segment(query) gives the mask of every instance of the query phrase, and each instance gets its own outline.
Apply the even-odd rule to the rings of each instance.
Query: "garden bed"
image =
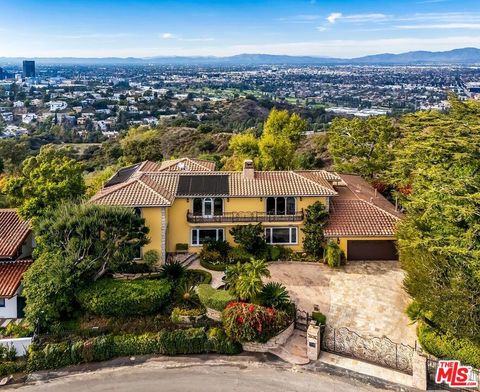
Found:
[[[291,337],[294,331],[294,323],[292,322],[287,328],[275,336],[271,338],[265,343],[253,342],[247,342],[243,343],[243,347],[244,351],[251,352],[267,352],[271,350],[275,349],[285,344],[287,340]]]

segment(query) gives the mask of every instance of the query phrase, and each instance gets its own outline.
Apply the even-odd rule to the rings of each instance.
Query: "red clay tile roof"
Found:
[[[31,230],[28,222],[20,218],[16,210],[12,209],[0,209],[0,258],[12,258],[16,257],[18,251],[29,234]]]
[[[370,203],[363,200],[356,199],[341,200],[331,199],[330,206],[330,214],[328,224],[324,231],[326,237],[389,237],[395,235],[395,225],[399,222],[400,218]]]
[[[257,197],[280,196],[335,196],[337,193],[333,187],[323,176],[322,171],[316,172],[312,171],[307,174],[290,171],[256,171],[253,179],[246,179],[242,172],[198,171],[182,172],[184,171],[164,172],[148,173],[137,172],[124,182],[116,185],[106,187],[92,197],[91,202],[98,204],[133,206],[170,206],[176,197],[179,178],[183,175],[195,176],[224,175],[228,176],[228,193],[224,197]],[[192,193],[181,197],[193,197],[196,193]]]
[[[216,167],[215,162],[193,158],[180,158],[178,159],[163,161],[159,169],[153,171],[167,171],[171,172],[186,171],[214,171]],[[146,172],[148,170],[142,170]]]
[[[22,277],[25,271],[29,268],[33,261],[29,259],[24,260],[10,261],[4,262],[0,262],[0,298],[10,298],[14,296],[21,282]]]

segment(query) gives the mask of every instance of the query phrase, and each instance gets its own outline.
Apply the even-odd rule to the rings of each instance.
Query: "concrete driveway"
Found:
[[[334,327],[347,327],[364,336],[386,336],[395,342],[414,345],[416,338],[415,327],[411,325],[409,320],[404,311],[411,300],[402,288],[403,272],[400,268],[398,262],[360,262],[356,261],[338,269],[333,269],[323,264],[311,263],[287,262],[270,263],[269,267],[271,274],[270,280],[283,283],[289,291],[291,297],[300,309],[311,312],[316,304],[327,317],[327,323]]]

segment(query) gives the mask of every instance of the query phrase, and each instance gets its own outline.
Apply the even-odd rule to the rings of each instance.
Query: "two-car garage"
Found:
[[[349,261],[362,260],[398,260],[398,254],[395,240],[355,240],[349,239],[347,242],[347,257]]]

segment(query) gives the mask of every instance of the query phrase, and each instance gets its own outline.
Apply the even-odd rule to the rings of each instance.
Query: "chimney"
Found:
[[[251,179],[253,180],[255,176],[255,172],[253,160],[245,160],[244,163],[243,171],[243,175],[244,179]]]

